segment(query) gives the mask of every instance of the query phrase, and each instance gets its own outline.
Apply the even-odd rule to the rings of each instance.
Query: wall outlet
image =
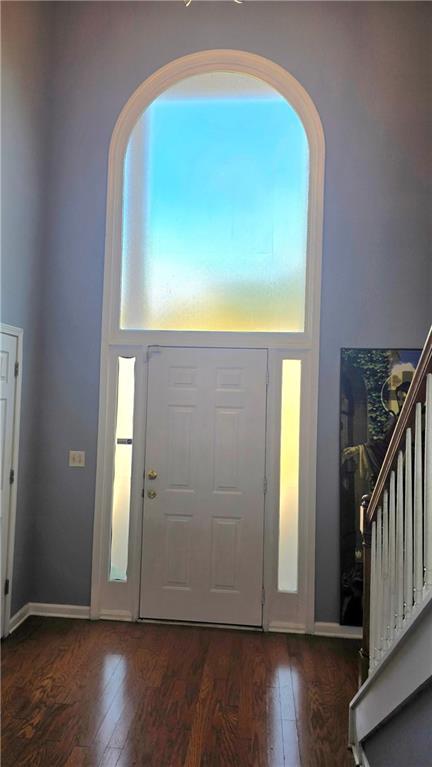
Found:
[[[85,451],[79,451],[69,450],[69,467],[85,467]]]

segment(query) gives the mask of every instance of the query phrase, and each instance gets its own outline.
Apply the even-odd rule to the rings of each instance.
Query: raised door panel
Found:
[[[239,543],[241,535],[240,526],[242,521],[237,518],[220,518],[214,517],[212,521],[211,556],[212,569],[211,572],[211,589],[218,591],[238,591],[238,584],[237,573],[240,562],[240,558]]]
[[[214,492],[239,492],[240,441],[241,431],[240,419],[242,411],[238,408],[216,408],[214,426],[214,445],[213,449],[214,463]]]
[[[167,467],[167,489],[173,490],[178,489],[193,491],[191,484],[192,469],[191,465],[192,451],[193,424],[195,412],[195,408],[176,405],[169,405],[168,410]]]
[[[164,565],[166,574],[164,588],[173,588],[190,589],[191,537],[193,520],[193,516],[171,515],[166,515],[164,522],[165,532]]]

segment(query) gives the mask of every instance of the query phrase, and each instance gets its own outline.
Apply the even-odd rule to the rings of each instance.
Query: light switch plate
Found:
[[[85,451],[81,451],[69,450],[69,467],[85,467]]]

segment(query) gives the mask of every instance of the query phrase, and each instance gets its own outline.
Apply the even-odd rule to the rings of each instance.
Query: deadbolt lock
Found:
[[[149,480],[154,480],[156,479],[158,475],[156,471],[152,469],[150,471],[149,469],[148,476],[147,474]]]
[[[154,499],[157,495],[156,491],[152,490],[148,490],[147,493],[147,497],[150,499]]]

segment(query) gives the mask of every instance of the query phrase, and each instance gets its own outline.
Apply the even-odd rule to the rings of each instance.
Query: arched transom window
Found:
[[[237,72],[215,71],[189,76],[162,92],[140,115],[131,132],[124,157],[123,183],[120,329],[127,330],[171,330],[259,332],[303,332],[305,323],[305,297],[308,212],[309,147],[305,129],[296,111],[276,89],[257,77]]]

